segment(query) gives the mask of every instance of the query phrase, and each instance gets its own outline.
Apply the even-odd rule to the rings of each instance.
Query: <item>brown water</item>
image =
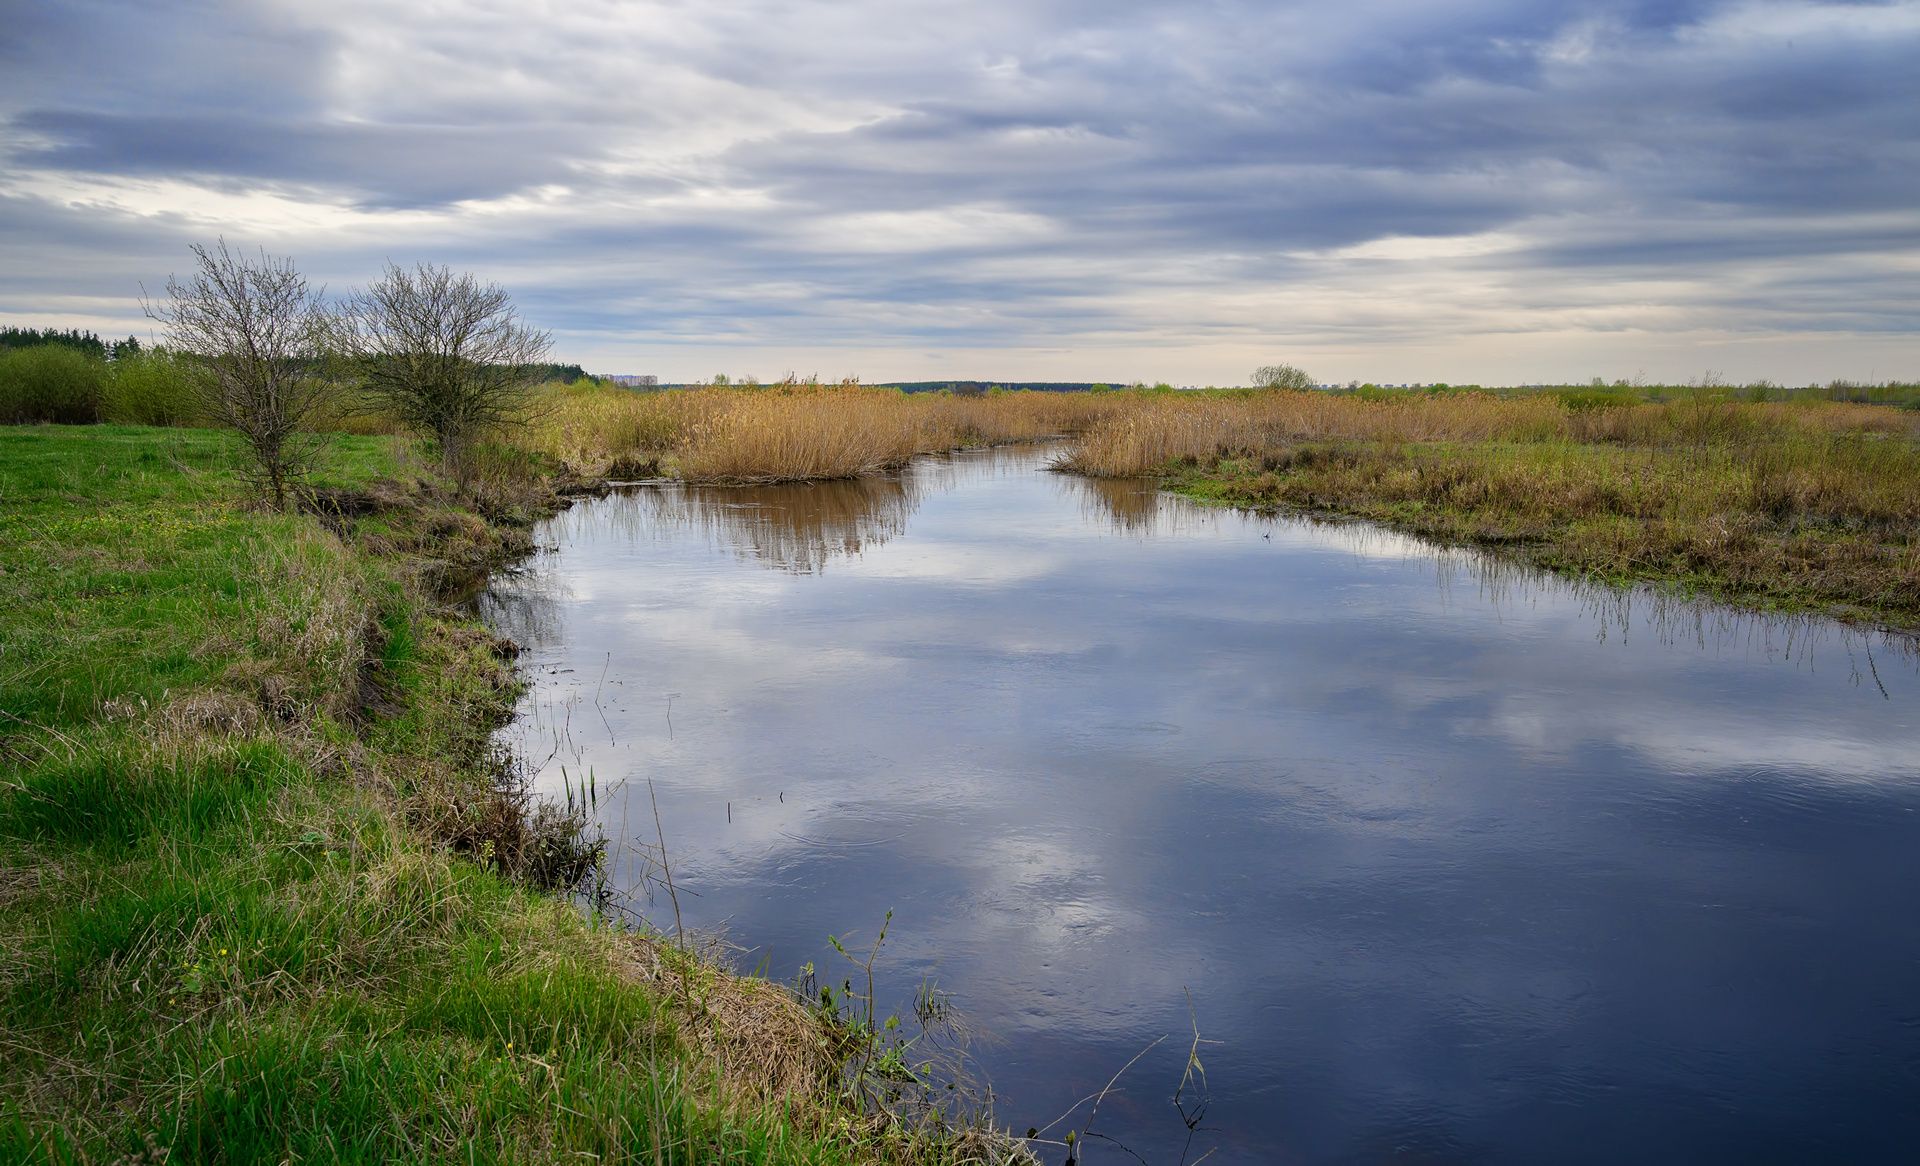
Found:
[[[593,772],[620,879],[641,893],[653,782],[687,925],[723,929],[770,975],[786,978],[808,960],[833,969],[829,933],[867,942],[889,908],[896,919],[878,971],[890,1003],[932,977],[987,1040],[975,1044],[1006,1126],[1085,1127],[1085,1098],[1158,1037],[1102,1105],[1094,1129],[1154,1162],[1178,1162],[1189,1135],[1171,1100],[1198,1022],[1210,1104],[1187,1157],[1217,1146],[1213,1161],[1785,1161],[1904,1158],[1920,1129],[1920,679],[1911,647],[1818,621],[1775,621],[1565,584],[1363,526],[1263,519],[1044,471],[1046,452],[1028,450],[922,460],[899,480],[734,490],[651,485],[579,506],[544,527],[551,548],[485,598],[492,619],[524,645],[532,687],[512,737],[551,791]],[[1132,1160],[1097,1137],[1088,1160]]]

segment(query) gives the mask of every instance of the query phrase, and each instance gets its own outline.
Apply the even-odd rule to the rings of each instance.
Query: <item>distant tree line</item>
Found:
[[[522,366],[521,372],[540,381],[557,381],[568,385],[591,376],[580,364],[535,363]]]
[[[70,349],[94,358],[112,361],[128,357],[136,357],[149,350],[134,335],[118,341],[106,341],[91,330],[5,326],[0,328],[0,350],[55,346]],[[520,367],[517,372],[540,381],[570,384],[594,377],[578,363],[537,362]],[[315,371],[321,371],[317,358],[314,364]]]
[[[14,349],[47,346],[57,346],[71,349],[99,359],[115,359],[139,354],[142,348],[137,338],[130,336],[122,341],[103,341],[95,332],[76,329],[28,328],[8,326],[0,329],[0,349]]]

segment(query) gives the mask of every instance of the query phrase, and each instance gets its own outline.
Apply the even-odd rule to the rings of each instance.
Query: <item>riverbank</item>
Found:
[[[201,430],[42,426],[0,430],[0,874],[0,1159],[11,1161],[510,1161],[971,1162],[994,1140],[888,1118],[850,1100],[841,1077],[849,1032],[781,987],[734,975],[654,935],[602,925],[557,894],[596,860],[566,814],[538,808],[497,762],[490,739],[518,692],[507,646],[444,604],[447,594],[528,547],[530,522],[555,499],[545,478],[495,479],[481,495],[455,493],[402,439],[364,435],[338,441],[309,514],[270,514],[247,504],[232,473],[240,457],[230,436]]]
[[[1920,417],[1884,407],[1825,403],[1786,405],[1705,400],[1583,408],[1554,398],[1517,399],[1420,397],[1375,402],[1295,393],[1148,404],[1091,427],[1063,460],[1061,467],[1094,476],[1146,476],[1194,498],[1263,510],[1284,510],[1365,519],[1439,541],[1495,550],[1536,565],[1615,584],[1650,583],[1764,610],[1810,612],[1904,629],[1920,626]]]

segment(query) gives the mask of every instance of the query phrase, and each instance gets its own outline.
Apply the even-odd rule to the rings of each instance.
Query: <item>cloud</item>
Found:
[[[198,178],[229,188],[255,184],[348,192],[368,206],[432,206],[502,197],[568,178],[572,166],[592,161],[591,134],[571,125],[527,125],[506,127],[328,124],[267,120],[235,115],[151,116],[35,111],[15,119],[13,128],[40,142],[17,150],[16,163],[32,168],[134,176]]]
[[[1559,375],[1698,372],[1703,354],[1731,376],[1892,375],[1916,356],[1913,321],[1892,308],[1915,293],[1920,84],[1920,3],[1691,2],[1250,4],[772,4],[579,3],[559,11],[507,2],[445,10],[339,3],[30,5],[0,43],[0,210],[40,232],[9,231],[0,310],[87,323],[133,320],[132,287],[165,278],[150,256],[226,231],[352,281],[388,256],[456,262],[509,284],[574,359],[682,376],[819,367],[884,376],[1159,376],[1180,382],[1237,380],[1263,356],[1292,354],[1326,378],[1526,380],[1551,353]],[[115,233],[149,240],[115,254],[100,240]]]

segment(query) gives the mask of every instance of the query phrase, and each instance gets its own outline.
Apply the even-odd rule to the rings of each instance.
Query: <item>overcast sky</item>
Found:
[[[1241,384],[1256,364],[1289,359],[1324,380],[1499,382],[1608,378],[1920,379],[1920,4],[1349,0],[1337,3],[1032,0],[781,2],[261,0],[0,0],[0,322],[69,324],[146,336],[136,296],[188,267],[187,243],[218,237],[288,255],[335,291],[367,280],[384,260],[445,262],[503,283],[568,362],[682,380],[715,375],[1106,379]]]

